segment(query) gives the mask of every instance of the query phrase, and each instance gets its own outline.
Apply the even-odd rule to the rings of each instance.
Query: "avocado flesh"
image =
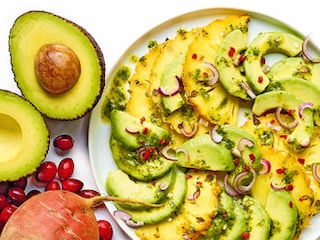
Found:
[[[43,117],[32,104],[23,98],[16,94],[5,90],[0,90],[0,120],[1,124],[0,129],[0,151],[1,155],[0,164],[0,182],[5,181],[13,181],[33,173],[45,158],[49,147],[49,132]]]
[[[290,194],[285,190],[276,191],[271,189],[268,196],[265,209],[271,219],[272,223],[271,229],[270,240],[285,239],[289,240],[294,238],[297,229],[298,219],[298,212],[293,200]]]
[[[276,109],[277,107],[281,107],[287,111],[294,110],[292,114],[291,114],[294,119],[298,120],[298,124],[287,137],[287,141],[292,149],[297,152],[303,151],[303,147],[311,138],[313,134],[314,130],[314,126],[313,113],[311,109],[306,108],[303,112],[304,118],[300,118],[298,111],[299,105],[304,102],[291,93],[284,91],[273,91],[271,92],[266,92],[257,96],[253,105],[252,111],[255,115],[259,116],[271,109]]]
[[[251,100],[244,88],[240,85],[244,84],[248,85],[246,77],[242,74],[239,68],[234,65],[235,58],[239,56],[240,53],[246,49],[247,45],[247,32],[243,33],[240,29],[236,29],[230,33],[224,40],[220,46],[219,50],[217,54],[216,62],[215,66],[219,72],[220,82],[224,87],[228,93],[234,96],[239,97],[246,100]],[[229,56],[230,47],[235,49],[233,56]]]
[[[308,102],[313,103],[313,107],[312,107],[314,115],[314,121],[317,126],[320,126],[320,88],[316,86],[313,82],[300,78],[294,77],[296,78],[289,78],[278,80],[280,81],[271,82],[267,89],[267,91],[272,91],[283,90],[291,93],[301,100],[306,103]]]
[[[176,178],[174,184],[171,189],[165,200],[163,201],[164,205],[160,207],[143,210],[135,210],[127,209],[122,207],[118,204],[116,204],[119,209],[125,211],[131,215],[131,220],[138,222],[144,222],[144,224],[155,224],[170,218],[177,212],[183,203],[187,192],[187,179],[185,174],[181,170],[177,169]]]
[[[16,82],[23,95],[43,114],[52,119],[65,120],[73,120],[82,117],[92,109],[98,101],[102,93],[105,83],[105,65],[102,52],[98,45],[93,38],[85,29],[70,21],[52,13],[41,11],[30,11],[18,17],[10,31],[9,40],[9,48],[12,68]],[[36,77],[35,72],[34,60],[40,48],[45,45],[52,43],[58,43],[69,47],[77,56],[80,62],[81,68],[81,74],[76,84],[69,91],[59,94],[50,94],[41,87]]]
[[[297,55],[301,52],[302,48],[302,40],[295,35],[289,33],[281,32],[263,32],[258,35],[249,45],[245,53],[246,58],[243,64],[246,75],[250,86],[254,92],[258,94],[264,91],[270,81],[267,75],[263,71],[261,65],[261,58],[267,54],[271,52],[275,52],[282,53],[288,56],[292,57]]]
[[[224,171],[232,171],[235,167],[233,162],[233,158],[231,152],[223,143],[219,144],[214,142],[209,134],[204,134],[188,140],[179,146],[180,149],[184,149],[188,152],[187,157],[184,151],[178,151],[176,155],[177,155],[178,161],[175,161],[177,165],[182,167],[199,169],[203,170]]]
[[[164,176],[149,182],[143,181],[139,181],[132,179],[129,175],[118,169],[110,172],[107,177],[106,184],[106,188],[109,194],[113,196],[129,199],[134,199],[142,202],[155,203],[159,203],[165,198],[175,181],[176,169],[172,167],[172,170]],[[118,204],[125,208],[132,209],[142,209],[147,207],[139,204],[119,203]]]

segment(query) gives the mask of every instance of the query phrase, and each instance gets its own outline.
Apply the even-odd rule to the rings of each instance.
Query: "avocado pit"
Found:
[[[80,62],[76,54],[68,47],[64,45],[54,43],[56,44],[47,44],[41,47],[38,52],[36,56],[35,63],[35,71],[37,79],[42,88],[48,92],[54,94],[58,94],[66,92],[70,90],[75,85],[79,78],[81,71],[81,67]]]

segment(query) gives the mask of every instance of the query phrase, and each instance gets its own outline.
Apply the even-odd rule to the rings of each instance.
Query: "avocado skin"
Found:
[[[11,60],[11,65],[14,76],[14,79],[23,96],[29,100],[42,114],[51,119],[72,121],[83,117],[93,109],[101,98],[105,85],[105,62],[102,50],[91,34],[81,26],[70,20],[50,12],[33,10],[24,13],[15,20],[9,35],[9,49]],[[16,60],[21,56],[16,56],[15,51],[14,53],[15,45],[21,44],[18,42],[14,42],[19,40],[19,34],[25,34],[23,32],[29,22],[40,20],[42,16],[49,16],[56,19],[77,29],[81,32],[90,43],[95,55],[96,61],[99,66],[99,82],[96,88],[95,96],[91,97],[90,101],[81,106],[78,111],[73,111],[79,107],[77,102],[70,103],[66,102],[59,103],[55,105],[56,100],[61,97],[62,98],[72,93],[73,98],[79,99],[79,101],[86,98],[84,92],[67,92],[56,96],[52,96],[43,90],[43,94],[48,96],[44,99],[38,99],[35,97],[34,89],[26,89],[27,84],[30,79],[24,80],[24,74],[19,72],[21,67],[16,68]],[[49,25],[46,29],[50,29]],[[33,62],[32,58],[29,62]],[[85,79],[78,79],[83,81]],[[23,83],[25,80],[27,83]],[[43,35],[45,35],[44,31]]]

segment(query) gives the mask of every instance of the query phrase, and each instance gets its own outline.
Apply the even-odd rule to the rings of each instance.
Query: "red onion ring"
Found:
[[[187,160],[189,159],[189,153],[187,149],[183,148],[176,148],[175,152],[176,150],[176,154],[179,154],[180,152],[184,154]]]
[[[208,62],[204,62],[205,66],[209,68],[211,70],[212,74],[208,81],[208,85],[211,86],[217,83],[219,79],[219,73],[217,69],[213,64]]]
[[[131,227],[139,227],[144,225],[144,222],[141,221],[135,222],[132,220],[130,219],[125,221],[128,226]]]
[[[173,161],[177,161],[178,159],[176,155],[176,151],[171,147],[172,146],[166,145],[161,151],[163,157],[167,159],[168,160]]]
[[[198,125],[195,124],[193,127],[194,128],[190,131],[187,131],[185,127],[185,125],[186,124],[182,123],[180,128],[180,132],[186,137],[190,138],[194,136],[197,133],[198,129]]]
[[[313,176],[319,184],[320,182],[320,164],[316,163],[313,163],[312,166],[312,172]]]
[[[228,182],[228,176],[230,175],[226,174],[224,178],[224,188],[226,192],[229,196],[236,197],[234,196],[239,196],[239,194]]]
[[[280,184],[282,185],[275,183],[273,180],[270,184],[270,185],[272,189],[277,191],[282,190],[284,190],[285,189],[287,185],[285,184]]]
[[[247,138],[243,138],[239,140],[238,145],[238,149],[241,153],[245,148],[246,146],[250,148],[254,146],[254,142],[251,140]]]
[[[275,115],[277,120],[281,126],[289,129],[294,128],[298,125],[298,121],[299,120],[295,119],[290,123],[289,124],[283,121],[281,117],[281,115],[282,107],[278,107],[277,106]]]
[[[309,43],[311,39],[311,35],[313,34],[310,34],[306,36],[303,42],[302,47],[302,56],[305,60],[310,61],[314,63],[318,63],[320,62],[320,58],[316,58],[311,56],[308,52],[308,43]]]
[[[159,93],[163,96],[168,97],[173,96],[179,93],[181,88],[180,81],[178,77],[176,76],[175,78],[176,82],[173,88],[169,88],[166,86],[160,86],[158,89],[158,93]]]
[[[125,128],[126,132],[127,132],[131,134],[138,134],[139,132],[139,130],[137,129],[132,129],[128,127]]]
[[[298,108],[298,113],[300,118],[303,119],[304,119],[304,117],[303,112],[305,108],[313,108],[314,104],[310,102],[303,102],[305,103],[301,103]]]
[[[253,91],[245,82],[241,82],[240,85],[246,92],[248,96],[252,99],[255,99],[256,97],[256,95]]]
[[[219,143],[223,140],[223,136],[218,133],[217,132],[218,125],[216,125],[212,128],[211,133],[211,139],[214,141],[212,142]]]
[[[239,194],[243,194],[249,192],[253,186],[255,182],[257,174],[254,169],[250,168],[249,171],[244,171],[236,175],[236,176],[234,179],[233,184],[234,188]],[[243,185],[241,184],[242,180],[246,179],[250,177],[250,173],[252,174],[252,178],[249,184],[247,185]]]
[[[116,218],[121,219],[125,221],[126,221],[130,219],[131,219],[131,215],[128,213],[124,211],[120,210],[116,210],[113,212],[113,216]]]
[[[269,161],[265,159],[261,159],[261,165],[262,169],[261,167],[259,174],[265,174],[269,173],[271,169],[271,165]]]

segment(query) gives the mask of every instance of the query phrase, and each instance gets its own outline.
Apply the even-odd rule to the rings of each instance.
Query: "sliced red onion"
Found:
[[[126,132],[127,132],[131,134],[138,134],[139,133],[139,129],[135,129],[127,127],[125,128]]]
[[[172,87],[165,86],[161,86],[158,88],[158,92],[163,96],[168,97],[173,96],[179,93],[181,88],[180,81],[178,77],[176,75],[175,80],[175,85]]]
[[[310,137],[307,137],[303,139],[304,140],[300,142],[300,146],[303,147],[308,147],[310,145],[311,139]]]
[[[308,52],[308,43],[309,43],[311,39],[311,35],[313,34],[308,34],[310,35],[307,35],[303,42],[302,47],[302,57],[306,60],[310,61],[314,63],[318,63],[320,62],[320,58],[316,58],[311,56]]]
[[[304,115],[303,112],[305,108],[313,108],[314,104],[310,102],[305,102],[301,104],[300,104],[298,108],[298,113],[300,118],[303,119],[304,119]]]
[[[215,143],[219,143],[223,140],[223,136],[218,133],[217,132],[218,125],[216,125],[212,128],[211,133],[211,138]]]
[[[226,174],[224,178],[224,188],[227,194],[232,197],[238,196],[239,194],[228,182],[228,176],[230,175]]]
[[[287,123],[282,120],[281,115],[282,107],[278,107],[277,106],[275,115],[278,122],[281,126],[289,129],[294,128],[298,125],[298,121],[299,120],[295,119],[290,123]]]
[[[236,176],[234,179],[233,185],[235,190],[240,194],[243,194],[249,192],[253,186],[255,182],[257,174],[256,173],[254,169],[250,168],[250,170],[248,171],[244,171],[236,175]],[[244,179],[251,178],[249,177],[253,177],[248,185],[243,185],[242,182]],[[253,175],[251,176],[250,176],[250,172]]]
[[[250,148],[254,146],[254,142],[251,140],[247,138],[243,138],[239,140],[238,145],[238,149],[241,153],[245,148],[246,146]]]
[[[176,156],[176,152],[171,146],[167,145],[162,149],[162,151],[161,152],[163,157],[167,159],[168,160],[172,161],[176,161],[179,159]]]
[[[182,134],[186,137],[190,138],[192,137],[197,133],[198,129],[198,125],[195,124],[192,129],[191,131],[187,131],[185,127],[185,124],[183,123],[182,122],[180,130]]]
[[[320,164],[316,163],[313,163],[312,166],[312,172],[313,176],[319,184],[320,182]]]
[[[136,228],[134,227],[139,227],[144,225],[144,222],[140,221],[138,221],[136,222],[130,219],[125,221],[128,226],[131,227]]]
[[[192,195],[190,195],[188,196],[188,200],[192,200],[195,201],[200,195],[200,190],[198,186],[196,190]]]
[[[189,159],[189,153],[187,149],[183,148],[176,148],[175,152],[176,150],[176,154],[180,153],[181,152],[185,155],[186,159]]]
[[[269,122],[268,123],[267,121],[266,126],[272,128],[270,129],[274,130],[278,132],[281,131],[282,127],[277,125],[275,125]]]
[[[116,218],[121,219],[126,221],[131,219],[131,215],[127,212],[120,210],[116,210],[113,212],[113,216]]]
[[[265,174],[269,173],[271,169],[271,165],[269,161],[265,159],[261,159],[261,167],[262,167],[259,173],[260,174]]]
[[[219,79],[219,73],[217,69],[213,64],[208,62],[204,62],[205,66],[209,68],[211,70],[212,74],[210,74],[210,77],[208,81],[208,85],[212,86],[213,85],[217,83]]]
[[[245,82],[241,82],[240,85],[246,92],[248,96],[252,99],[255,99],[256,97],[256,95],[253,91]]]
[[[284,190],[285,189],[287,185],[285,184],[281,184],[277,183],[274,181],[273,180],[270,184],[271,188],[277,191],[282,190]]]
[[[167,190],[169,186],[169,184],[164,182],[160,182],[159,187],[160,190],[163,191]]]

